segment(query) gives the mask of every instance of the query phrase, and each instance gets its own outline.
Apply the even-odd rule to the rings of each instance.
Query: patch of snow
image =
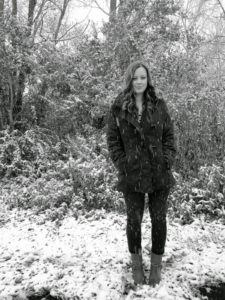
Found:
[[[163,258],[162,281],[154,289],[146,284],[134,287],[131,273],[130,256],[127,248],[126,231],[126,216],[113,213],[106,214],[105,219],[96,220],[82,217],[76,220],[69,216],[64,219],[60,228],[56,227],[52,222],[37,225],[35,218],[29,218],[21,212],[19,213],[14,212],[11,222],[6,223],[0,230],[1,241],[0,248],[1,257],[0,264],[0,300],[6,300],[20,294],[22,299],[26,299],[24,295],[25,291],[31,289],[37,292],[43,287],[47,287],[53,295],[62,295],[66,300],[76,296],[86,300],[91,299],[103,300],[112,299],[149,299],[172,300],[191,299],[198,300],[198,288],[207,283],[225,282],[225,256],[223,250],[225,238],[225,226],[216,221],[208,223],[201,219],[196,219],[192,224],[183,226],[168,219],[168,235],[165,254]],[[149,215],[145,214],[143,222],[143,259],[146,281],[147,282],[150,268],[151,230]]]

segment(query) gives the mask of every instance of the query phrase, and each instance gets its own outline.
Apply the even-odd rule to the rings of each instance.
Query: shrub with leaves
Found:
[[[66,155],[67,149],[64,143],[60,142],[58,138],[51,134],[33,130],[29,130],[22,134],[17,131],[10,132],[6,131],[1,133],[0,156],[0,172],[2,179],[2,183],[5,183],[2,189],[2,200],[11,207],[36,208],[41,211],[49,208],[58,207],[63,203],[70,204],[73,192],[69,170],[65,166]]]
[[[5,176],[9,178],[17,176],[23,174],[27,176],[31,173],[33,173],[33,167],[31,162],[37,158],[37,149],[34,145],[34,141],[31,140],[29,136],[29,132],[23,135],[18,131],[16,130],[12,132],[6,130],[1,132],[0,141],[0,176],[3,177]]]
[[[125,206],[122,194],[116,190],[117,176],[108,154],[105,133],[94,130],[91,126],[85,125],[86,136],[78,135],[73,138],[67,138],[67,141],[61,141],[55,136],[41,130],[30,130],[22,134],[17,131],[11,132],[1,132],[0,145],[1,189],[1,200],[11,207],[34,208],[39,212],[47,211],[48,218],[55,220],[62,217],[70,207],[76,217],[89,211],[98,209],[113,210],[124,212]],[[195,216],[200,214],[225,220],[224,200],[225,192],[225,163],[201,166],[196,177],[190,177],[187,182],[179,173],[174,172],[177,184],[170,196],[170,215],[181,220],[184,224],[192,222]]]
[[[1,165],[1,173],[5,183],[2,189],[2,200],[11,207],[34,208],[40,212],[48,209],[59,208],[63,203],[77,211],[84,211],[93,209],[124,210],[124,203],[120,193],[116,192],[116,174],[108,155],[105,134],[93,132],[93,128],[87,126],[86,131],[89,132],[89,139],[83,136],[79,136],[66,142],[59,141],[56,137],[47,134],[40,131],[29,130],[23,135],[16,132],[9,133],[9,132],[2,133],[3,142],[0,149]]]
[[[204,166],[199,168],[198,176],[195,178],[189,179],[189,181],[184,181],[181,176],[177,175],[177,185],[173,192],[170,196],[170,211],[172,216],[180,218],[184,224],[189,223],[193,221],[195,215],[203,214],[207,217],[219,218],[225,223],[225,164],[224,162],[220,165]]]
[[[124,211],[124,203],[121,194],[116,191],[116,181],[117,179],[115,171],[109,158],[106,142],[105,134],[100,134],[97,137],[94,135],[86,139],[82,137],[78,137],[71,141],[71,151],[72,155],[70,159],[69,164],[73,180],[73,186],[75,194],[73,206],[76,210],[82,207],[89,210],[94,208],[99,209],[103,208],[109,210],[115,210]]]

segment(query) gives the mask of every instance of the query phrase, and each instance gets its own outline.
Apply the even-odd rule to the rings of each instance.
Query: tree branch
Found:
[[[109,16],[110,14],[103,9],[99,4],[97,1],[98,0],[94,0],[94,2],[97,6],[98,10],[99,9],[104,13]]]
[[[78,2],[82,4],[84,8],[85,7],[90,7],[91,5],[90,0],[88,4],[86,1],[78,0],[76,0],[76,2]],[[82,6],[77,6],[80,7]]]
[[[13,119],[13,107],[14,107],[13,86],[12,79],[10,75],[8,75],[8,79],[9,95],[9,102],[10,100],[8,111],[7,109],[8,113],[9,123],[11,129],[13,129],[14,124]]]
[[[4,15],[4,0],[0,0],[0,25],[1,29],[3,27]],[[0,45],[1,47],[4,43],[4,39],[5,40],[4,34],[0,36]]]
[[[70,37],[63,39],[62,38],[67,34],[65,34],[62,36],[56,41],[57,43],[60,42],[71,40],[78,37],[76,36],[78,35]],[[89,20],[86,26],[82,32],[81,31],[81,35],[83,35],[87,29],[90,23],[90,20]],[[76,23],[75,25],[77,25]]]
[[[110,0],[110,14],[114,14],[116,12],[117,4],[117,0]]]
[[[62,34],[60,38],[57,39],[60,40],[65,36],[67,35],[69,31],[83,22],[82,20],[81,22],[73,24],[73,25],[64,32],[64,34]]]
[[[62,7],[60,15],[57,26],[54,36],[54,40],[57,41],[58,36],[59,32],[62,22],[63,19],[67,8],[68,4],[70,1],[71,0],[64,0],[63,3],[63,7]]]
[[[46,0],[42,0],[42,1],[40,5],[37,13],[35,17],[34,18],[33,22],[35,23],[37,21],[41,14],[43,10],[44,6],[45,5],[47,1]]]
[[[4,0],[0,0],[0,22],[3,18],[4,12]]]
[[[17,15],[17,0],[12,0],[12,15],[16,17]]]
[[[56,4],[58,3],[52,0],[49,0],[49,2],[56,6],[60,11],[62,11],[62,7],[61,9],[60,5]],[[64,0],[64,2],[65,2],[65,1]]]
[[[35,7],[37,3],[37,0],[29,0],[28,15],[28,26],[30,29],[30,33],[31,31],[31,27],[33,24],[34,13]]]
[[[220,0],[217,0],[219,5],[221,8],[223,12],[224,16],[225,19],[225,9],[222,4]]]

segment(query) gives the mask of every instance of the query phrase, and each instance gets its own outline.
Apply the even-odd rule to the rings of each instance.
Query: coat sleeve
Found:
[[[167,164],[168,169],[171,169],[172,166],[176,155],[176,149],[175,145],[174,132],[173,123],[169,114],[169,112],[166,103],[163,101],[164,116],[163,129],[162,144],[163,152],[166,164]]]
[[[107,142],[109,153],[113,163],[118,171],[122,173],[125,172],[126,157],[124,149],[123,143],[118,125],[114,114],[112,108],[111,108],[108,114],[107,129]]]

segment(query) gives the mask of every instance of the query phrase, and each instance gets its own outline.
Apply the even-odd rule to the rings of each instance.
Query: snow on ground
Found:
[[[135,287],[132,281],[130,263],[125,231],[126,225],[126,217],[115,213],[105,214],[104,218],[86,218],[82,215],[77,220],[70,216],[65,218],[59,228],[49,221],[43,222],[31,213],[14,210],[7,223],[2,224],[0,231],[0,300],[26,299],[26,295],[31,294],[45,288],[51,291],[52,296],[57,295],[65,299],[94,299],[101,300],[114,299],[159,299],[163,300],[202,299],[197,294],[198,288],[208,283],[225,282],[225,254],[223,250],[225,242],[225,226],[217,222],[207,223],[201,219],[197,219],[192,224],[182,226],[179,222],[169,221],[168,228],[168,236],[166,250],[163,260],[162,282],[154,288],[144,285]],[[149,216],[146,212],[143,223],[143,246],[149,245],[150,237],[150,221]],[[148,251],[144,248],[143,255],[146,280],[149,274],[150,260]]]

